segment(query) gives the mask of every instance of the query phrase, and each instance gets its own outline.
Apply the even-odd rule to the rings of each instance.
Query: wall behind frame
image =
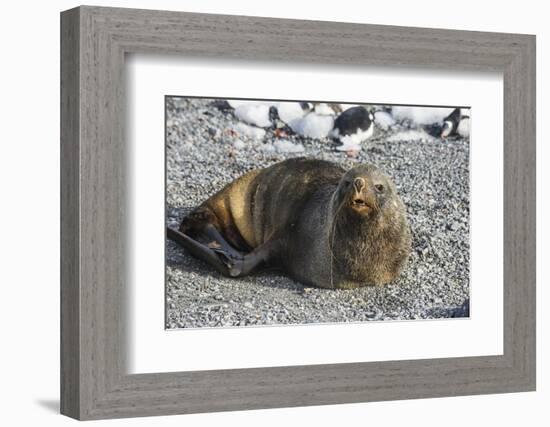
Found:
[[[0,357],[4,366],[2,396],[5,403],[0,418],[6,425],[64,426],[75,421],[58,415],[59,395],[59,52],[59,11],[78,6],[80,2],[59,0],[50,2],[11,2],[4,5],[1,32],[3,43],[1,76],[0,80],[2,131],[0,146],[0,175],[2,202],[0,213],[2,306],[0,313],[4,346]],[[546,24],[544,3],[532,0],[496,4],[469,0],[459,2],[427,1],[358,2],[353,0],[333,2],[282,0],[270,2],[247,0],[190,0],[183,2],[168,0],[98,1],[94,5],[308,19],[537,34],[538,165],[547,163],[549,149],[540,142],[549,138],[543,119],[550,114],[547,77],[550,73],[550,31]],[[548,251],[548,227],[539,219],[538,232],[538,392],[501,395],[494,395],[256,411],[109,421],[110,425],[122,426],[159,425],[217,426],[222,425],[256,426],[260,424],[271,426],[310,424],[329,426],[350,423],[419,426],[461,426],[486,421],[502,426],[532,425],[543,426],[548,417],[547,403],[550,398],[550,370],[544,365],[549,346],[548,324],[550,315],[541,305],[549,296],[549,291],[542,286],[549,275],[541,268]],[[538,218],[548,217],[549,173],[538,166]]]

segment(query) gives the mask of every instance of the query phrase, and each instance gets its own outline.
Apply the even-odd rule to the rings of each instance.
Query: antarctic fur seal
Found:
[[[406,263],[410,251],[411,237],[404,206],[391,179],[374,165],[359,165],[347,171],[337,164],[322,160],[302,158],[293,158],[275,164],[267,168],[252,170],[229,184],[205,201],[182,220],[178,230],[167,228],[168,237],[180,244],[195,256],[207,262],[224,275],[232,277],[244,276],[265,265],[277,268],[304,284],[325,288],[351,288],[389,283],[397,277]]]

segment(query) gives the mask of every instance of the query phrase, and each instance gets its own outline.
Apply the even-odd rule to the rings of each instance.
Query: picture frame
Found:
[[[535,299],[536,232],[535,215],[535,37],[531,35],[463,31],[250,17],[82,6],[61,13],[61,414],[82,420],[238,410],[526,391],[536,390]],[[200,371],[142,374],[126,374],[125,284],[128,272],[124,198],[126,182],[124,107],[124,58],[127,53],[172,54],[197,57],[274,60],[312,64],[367,65],[503,72],[504,86],[504,258],[503,355],[489,356]]]

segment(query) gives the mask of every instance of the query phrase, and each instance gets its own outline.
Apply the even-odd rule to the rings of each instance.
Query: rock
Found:
[[[212,138],[217,138],[220,134],[220,133],[219,129],[213,128],[211,127],[207,129],[209,134]]]
[[[449,229],[453,231],[457,231],[461,226],[459,222],[457,221],[455,221],[449,225]]]

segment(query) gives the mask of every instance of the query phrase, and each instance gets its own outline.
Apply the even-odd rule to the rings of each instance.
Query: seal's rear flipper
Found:
[[[281,242],[278,240],[271,240],[261,245],[240,259],[233,259],[229,269],[229,275],[232,277],[241,277],[249,274],[261,265],[269,262],[270,258],[281,249]]]
[[[211,224],[205,226],[203,231],[205,235],[211,239],[211,243],[207,245],[224,257],[237,260],[243,258],[243,254],[234,248],[217,229],[216,227]]]
[[[231,263],[229,266],[221,260],[218,254],[222,255],[219,250],[215,250],[197,241],[185,234],[177,230],[167,227],[167,237],[179,244],[189,251],[194,256],[212,265],[217,271],[226,276],[231,277],[230,271]],[[229,261],[229,257],[224,257],[225,259]]]

